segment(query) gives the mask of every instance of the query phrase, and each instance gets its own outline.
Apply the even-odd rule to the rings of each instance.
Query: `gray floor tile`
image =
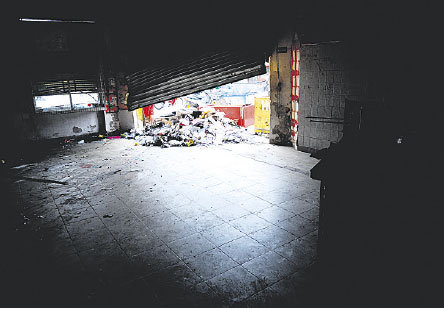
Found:
[[[142,252],[129,258],[130,263],[133,265],[133,270],[137,275],[139,277],[144,277],[150,274],[161,270],[167,267],[171,266],[180,262],[180,259],[166,245],[160,245],[162,246],[155,247]]]
[[[138,204],[129,206],[128,207],[137,217],[142,218],[147,217],[161,213],[163,213],[169,210],[166,206],[160,203],[156,202],[146,202]]]
[[[163,211],[152,214],[149,214],[139,219],[145,224],[145,225],[148,229],[152,230],[156,228],[157,227],[161,227],[167,225],[174,224],[174,222],[180,219],[176,216],[170,211],[166,209]]]
[[[210,241],[217,246],[220,246],[234,240],[244,236],[246,235],[227,223],[225,223],[211,228],[207,230],[202,234]]]
[[[207,212],[209,211],[207,210],[206,210],[201,207],[196,206],[196,202],[195,204],[194,202],[187,205],[180,207],[175,208],[171,208],[171,212],[181,219],[184,220],[201,216],[202,215]]]
[[[297,197],[296,197],[289,200],[279,204],[277,205],[280,207],[295,214],[299,214],[307,211],[313,208],[313,204],[307,202]]]
[[[311,256],[316,256],[317,246],[318,236],[318,232],[317,230],[315,231],[310,233],[306,235],[295,240],[288,244],[289,247],[294,248],[299,251],[305,254],[307,254]]]
[[[294,235],[286,231],[281,228],[274,225],[271,225],[267,227],[250,234],[249,236],[268,248],[273,249],[282,245],[290,242],[295,239]]]
[[[130,264],[128,258],[120,247],[119,247],[115,241],[102,246],[80,252],[79,255],[85,268],[87,273],[97,278],[101,278],[104,282],[113,283],[128,281],[134,279],[134,275],[130,270]]]
[[[169,224],[162,225],[158,225],[150,230],[160,238],[163,242],[168,243],[181,239],[197,232],[197,229],[191,225],[183,221],[178,218],[176,218]]]
[[[134,213],[128,209],[123,209],[119,210],[113,210],[115,211],[107,210],[103,211],[98,214],[99,216],[107,227],[110,227],[114,225],[121,226],[123,222],[125,224],[126,222],[130,223],[134,223],[137,222],[138,225],[142,225],[140,221]]]
[[[215,211],[221,209],[226,209],[230,207],[232,207],[233,203],[223,198],[223,194],[219,195],[220,194],[213,194],[209,192],[205,192],[205,197],[201,197],[197,196],[198,197],[194,200],[203,207],[203,209],[210,211]]]
[[[271,207],[269,207],[260,211],[256,213],[256,215],[274,224],[280,221],[282,221],[294,216],[294,214],[278,206],[274,205]]]
[[[278,205],[285,202],[290,200],[296,196],[296,193],[293,191],[284,191],[280,189],[275,191],[267,192],[260,192],[257,196],[266,201],[273,204]]]
[[[123,250],[128,256],[132,256],[148,250],[154,250],[158,247],[164,245],[164,242],[156,235],[152,233],[145,234],[138,234],[133,237],[118,240],[119,244]]]
[[[300,216],[310,220],[316,223],[317,224],[319,224],[319,207],[316,207],[316,206],[300,214]]]
[[[101,219],[99,217],[95,216],[95,217],[90,218],[79,221],[73,222],[66,225],[66,227],[71,237],[77,237],[77,236],[86,234],[96,230],[103,229],[105,228],[105,226]]]
[[[315,255],[315,250],[310,251],[306,251],[303,244],[301,244],[300,240],[295,240],[292,242],[284,245],[273,250],[280,255],[286,258],[294,264],[298,270],[305,268],[315,261],[316,256]]]
[[[214,186],[209,187],[208,190],[213,193],[217,195],[223,195],[236,189],[236,188],[231,185],[231,184],[223,182]]]
[[[171,210],[177,208],[178,208],[189,205],[191,202],[192,204],[192,200],[186,196],[182,194],[171,194],[173,195],[169,195],[167,207]]]
[[[276,225],[282,228],[296,236],[299,237],[303,236],[311,232],[315,231],[318,227],[318,225],[310,220],[301,217],[301,216],[297,215],[295,216],[290,218],[276,223]]]
[[[308,202],[313,204],[314,206],[318,206],[319,208],[319,203],[320,199],[319,192],[318,190],[316,190],[303,194],[300,195],[300,198]]]
[[[184,258],[197,255],[204,252],[215,248],[215,245],[208,240],[200,233],[196,233],[178,240],[172,242],[167,245],[181,258]]]
[[[242,232],[248,234],[252,233],[256,231],[264,228],[270,225],[271,223],[261,218],[254,214],[250,214],[229,222],[231,223],[229,224],[238,229]]]
[[[185,263],[198,275],[205,280],[209,279],[226,271],[239,265],[228,256],[222,252],[219,248],[213,248],[215,249],[199,254],[200,255],[185,258]]]
[[[250,272],[259,278],[264,280],[268,285],[272,284],[297,271],[297,268],[290,261],[278,254],[272,251],[270,251],[242,265],[244,267]]]
[[[263,184],[254,184],[254,185],[243,188],[242,190],[256,197],[259,197],[260,195],[264,195],[269,192],[273,190],[269,188]]]
[[[300,272],[296,272],[288,277],[277,282],[270,287],[270,293],[272,296],[270,306],[291,307],[305,307],[320,304],[319,300],[316,296],[316,288],[314,288],[310,281],[309,275]]]
[[[192,226],[199,231],[205,231],[213,227],[225,224],[225,221],[213,213],[211,212],[206,212],[196,217],[185,218],[184,221]]]
[[[73,244],[78,252],[94,248],[110,243],[115,242],[114,238],[110,232],[105,228],[101,228],[103,229],[94,230],[87,233],[81,234],[76,234],[72,236]]]
[[[180,307],[180,304],[184,305],[184,303],[190,302],[190,298],[195,297],[195,291],[197,290],[197,286],[203,282],[185,263],[181,262],[149,275],[144,278],[149,287],[155,294],[157,300],[165,306],[171,306]]]
[[[118,241],[125,241],[136,237],[139,235],[143,237],[147,236],[147,235],[151,234],[148,228],[141,223],[137,218],[132,217],[122,220],[117,220],[114,224],[107,226],[110,231],[113,235]],[[102,218],[105,223],[112,218]]]
[[[244,268],[242,266],[238,266],[211,279],[207,282],[212,289],[213,289],[228,302],[228,305],[232,305],[241,301],[258,292],[266,287],[265,283],[250,273]]]
[[[82,207],[84,208],[74,209],[68,209],[70,210],[65,209],[61,211],[61,215],[65,223],[68,224],[74,222],[80,221],[86,219],[93,218],[91,217],[96,217],[97,215],[93,209],[94,208],[88,207]]]
[[[226,206],[228,207],[221,208],[214,211],[212,212],[216,215],[225,221],[228,222],[250,214],[251,213],[247,210],[241,207],[237,204],[230,204]]]
[[[256,197],[252,197],[252,198],[244,200],[239,203],[240,206],[253,213],[255,213],[272,206],[272,204],[260,198]]]
[[[29,176],[40,177],[43,172],[50,179],[68,179],[69,185],[48,184],[21,182],[16,184],[16,193],[22,195],[16,204],[29,219],[22,229],[32,237],[23,243],[33,260],[41,260],[60,275],[53,282],[58,289],[48,289],[48,294],[66,295],[65,301],[74,300],[85,307],[145,305],[149,307],[249,307],[298,306],[303,283],[294,286],[290,279],[282,279],[267,287],[271,283],[286,276],[291,269],[305,269],[315,260],[317,236],[317,207],[319,182],[309,179],[309,170],[317,161],[307,154],[298,152],[292,148],[269,145],[227,145],[205,148],[204,153],[197,147],[182,148],[134,147],[133,141],[121,139],[109,142],[94,142],[66,148],[63,155],[46,159],[29,169]],[[92,164],[92,168],[81,168],[85,164]],[[302,203],[296,205],[296,195]]]
[[[242,237],[237,239],[223,245],[219,247],[223,252],[232,258],[232,259],[241,264],[244,263],[261,255],[270,250],[255,240],[247,236]]]
[[[254,195],[251,194],[242,190],[243,189],[238,189],[240,190],[235,190],[224,194],[223,197],[229,201],[233,203],[238,205],[243,201],[247,200],[253,197]]]

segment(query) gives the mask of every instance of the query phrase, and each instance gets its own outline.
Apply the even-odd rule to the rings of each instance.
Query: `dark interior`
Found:
[[[438,1],[412,2],[293,1],[247,2],[232,1],[198,2],[191,1],[146,3],[132,2],[108,3],[85,2],[46,4],[36,2],[13,6],[3,19],[4,65],[2,139],[2,158],[17,165],[28,162],[37,162],[51,153],[52,146],[58,147],[55,141],[35,141],[29,138],[32,127],[30,120],[17,121],[25,113],[33,113],[31,85],[32,81],[58,79],[64,75],[85,77],[116,72],[127,75],[146,69],[162,68],[175,63],[179,64],[222,50],[252,50],[266,58],[271,56],[287,32],[295,32],[301,46],[336,41],[345,45],[347,65],[367,79],[367,102],[348,103],[358,107],[359,120],[345,117],[344,138],[316,154],[320,160],[311,170],[311,178],[320,181],[320,204],[318,250],[316,262],[307,270],[310,280],[299,289],[301,303],[284,302],[279,297],[270,303],[224,303],[223,298],[196,298],[196,303],[158,302],[139,297],[116,299],[108,295],[119,294],[119,290],[103,290],[99,300],[76,302],[76,296],[88,280],[76,278],[76,274],[53,269],[42,260],[46,256],[33,247],[33,235],[13,233],[18,217],[14,202],[18,196],[7,176],[2,177],[2,226],[3,252],[1,262],[3,266],[1,304],[8,307],[59,306],[177,307],[186,306],[209,307],[236,306],[293,307],[297,305],[309,307],[442,307],[442,279],[444,274],[442,242],[444,221],[442,205],[440,171],[442,151],[439,72],[442,57],[438,44],[441,39],[442,6]],[[37,48],[34,39],[61,27],[73,35],[72,47],[65,52],[53,54]],[[20,18],[96,21],[94,23],[51,23],[21,22]],[[2,163],[2,175],[11,175],[9,169]],[[44,292],[34,293],[36,285],[41,285]],[[168,277],[167,272],[158,275]]]

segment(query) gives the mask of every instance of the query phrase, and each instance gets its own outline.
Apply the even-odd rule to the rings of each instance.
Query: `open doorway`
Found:
[[[135,124],[134,128],[123,134],[124,138],[134,138],[138,144],[146,146],[159,146],[163,147],[204,145],[228,143],[268,143],[270,108],[269,63],[265,63],[267,70],[265,74],[252,77],[228,84],[140,108],[133,113]]]

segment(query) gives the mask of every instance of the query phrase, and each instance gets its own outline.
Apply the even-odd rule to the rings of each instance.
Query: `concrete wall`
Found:
[[[103,113],[105,112],[81,112],[79,113],[55,114],[36,114],[33,120],[34,124],[34,132],[27,132],[27,136],[35,140],[56,138],[74,136],[79,136],[87,134],[98,133],[100,125],[99,120],[98,113]],[[125,110],[121,110],[117,113],[105,113],[104,119],[106,132],[110,133],[120,129],[125,130],[129,130],[135,127],[133,112],[129,112]]]
[[[133,112],[134,111],[123,110],[119,110],[118,113],[117,113],[120,125],[120,128],[125,131],[132,129],[135,127],[134,121],[134,117],[137,117],[137,111]]]
[[[105,113],[105,122],[106,132],[111,133],[109,132],[113,132],[119,129],[120,128],[120,124],[118,114],[116,113]]]
[[[37,114],[35,118],[35,139],[48,139],[72,136],[77,136],[99,132],[99,123],[97,115],[98,112],[81,112],[77,113],[57,114]]]
[[[278,48],[286,48],[286,52],[282,52],[276,53],[276,49],[273,53],[270,60],[270,118],[270,143],[280,145],[291,145],[291,60],[292,34],[288,32],[278,43]]]
[[[345,100],[347,99],[359,101],[368,97],[368,79],[364,76],[362,69],[353,65],[349,51],[344,43],[322,43],[314,45],[301,45],[300,77],[299,117],[297,146],[298,150],[310,152],[329,147],[330,142],[338,142],[342,137],[343,124],[331,122],[341,122],[344,116]],[[312,117],[323,117],[321,118],[310,118]]]

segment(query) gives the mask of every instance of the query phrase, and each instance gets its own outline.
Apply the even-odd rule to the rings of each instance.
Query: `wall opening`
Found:
[[[70,111],[83,110],[85,109],[97,107],[101,105],[99,93],[88,93],[79,92],[75,93],[63,94],[56,95],[34,96],[34,104],[36,113],[45,112]]]

